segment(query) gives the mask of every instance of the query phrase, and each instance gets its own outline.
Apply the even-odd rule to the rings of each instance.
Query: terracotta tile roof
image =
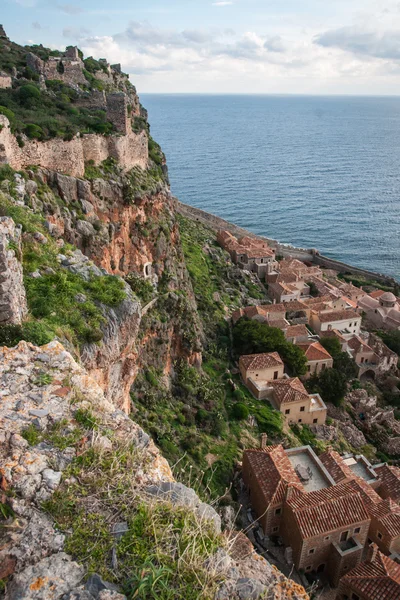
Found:
[[[302,344],[297,344],[304,352],[306,356],[308,361],[313,361],[330,360],[333,358],[326,349],[318,342],[312,342],[314,343]]]
[[[309,401],[309,395],[300,380],[296,377],[287,379],[277,380],[271,381],[270,384],[273,390],[275,401],[280,405],[294,402]]]
[[[285,336],[288,338],[295,337],[308,337],[309,333],[308,329],[307,328],[304,324],[300,324],[296,325],[288,326],[285,332]]]
[[[352,300],[349,298],[345,296],[342,296],[342,299],[350,306],[354,309],[358,308],[357,307],[357,302]]]
[[[384,290],[377,289],[369,293],[369,295],[371,298],[378,299],[385,293]]]
[[[369,513],[379,521],[380,530],[393,538],[400,536],[400,506],[389,498],[382,501],[378,504],[370,508]]]
[[[324,313],[319,313],[318,317],[320,322],[324,323],[331,322],[346,320],[361,319],[361,316],[355,312],[349,309],[343,309],[345,310],[332,311]]]
[[[347,343],[350,348],[356,352],[360,351],[360,349],[365,352],[373,352],[373,351],[363,339],[356,335],[355,335],[347,341]]]
[[[399,600],[400,596],[400,565],[389,558],[378,552],[374,561],[367,561],[360,564],[342,577],[341,582],[344,585],[349,587],[352,591],[361,595],[368,600]]]
[[[396,501],[400,499],[400,468],[383,464],[382,466],[374,467],[375,473],[376,471],[378,477],[382,484],[382,488],[386,495]]]
[[[299,300],[295,300],[291,302],[284,302],[283,305],[286,311],[291,312],[304,310],[308,310],[309,308],[305,303],[305,302]]]
[[[298,281],[298,276],[296,273],[288,272],[283,272],[285,273],[280,273],[276,279],[276,282],[281,283],[293,283]]]
[[[320,335],[323,337],[330,337],[328,338],[334,337],[338,338],[341,342],[347,341],[345,337],[337,330],[335,329],[331,329],[333,330],[323,331],[322,331]]]
[[[274,318],[276,319],[268,319],[268,324],[272,327],[278,328],[285,331],[291,328],[290,327],[289,322],[284,319],[278,318]]]
[[[319,457],[325,467],[336,483],[344,482],[348,482],[351,487],[356,491],[360,493],[363,500],[366,506],[381,503],[381,498],[369,484],[361,477],[357,476],[351,468],[347,465],[345,463],[340,455],[335,450],[325,450]]]
[[[307,493],[297,494],[288,499],[287,503],[291,508],[302,538],[304,539],[316,536],[369,520],[369,516],[365,508],[360,495],[350,486],[346,482],[338,485]]]
[[[245,450],[244,452],[256,478],[260,487],[267,505],[280,503],[284,500],[288,484],[293,485],[296,489],[300,490],[304,489],[286,453],[281,445],[267,446],[264,450]]]
[[[315,305],[313,304],[323,303],[321,302],[327,303],[331,301],[331,297],[328,295],[322,295],[324,296],[320,296],[308,298],[304,300],[304,303],[310,306]]]
[[[283,367],[284,365],[282,360],[277,352],[271,353],[264,353],[260,354],[244,355],[240,357],[239,362],[241,364],[247,369],[261,369],[275,367]]]

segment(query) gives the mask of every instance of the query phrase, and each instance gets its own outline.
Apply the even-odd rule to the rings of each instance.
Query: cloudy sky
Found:
[[[400,0],[108,0],[2,0],[1,18],[9,36],[20,44],[39,43],[61,49],[68,45],[78,45],[86,54],[96,58],[105,57],[111,62],[120,62],[140,92],[230,93],[373,94],[400,94]]]

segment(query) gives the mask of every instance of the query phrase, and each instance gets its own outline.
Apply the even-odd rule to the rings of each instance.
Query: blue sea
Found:
[[[318,248],[323,254],[355,265],[394,276],[400,280],[400,97],[334,97],[215,95],[164,95],[142,94],[141,101],[148,110],[152,135],[161,145],[167,156],[172,192],[183,202],[213,213],[252,231],[296,246]]]

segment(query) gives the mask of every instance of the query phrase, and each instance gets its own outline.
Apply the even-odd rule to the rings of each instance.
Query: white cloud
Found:
[[[217,30],[187,29],[181,30],[155,27],[148,22],[131,22],[125,30],[112,36],[92,36],[83,31],[67,30],[69,36],[75,35],[86,55],[98,57],[106,56],[111,62],[121,62],[124,71],[132,74],[133,82],[146,91],[207,92],[271,92],[330,93],[334,91],[345,93],[372,93],[378,84],[381,92],[400,93],[400,83],[398,77],[400,69],[400,34],[394,31],[376,35],[360,29],[340,28],[321,33],[314,28],[295,31],[288,29],[281,36],[275,27],[263,33],[252,31],[238,33],[230,29]]]

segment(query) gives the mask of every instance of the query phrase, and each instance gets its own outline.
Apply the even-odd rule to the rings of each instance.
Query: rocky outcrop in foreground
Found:
[[[279,573],[257,554],[243,534],[232,532],[221,534],[221,519],[212,507],[201,502],[195,492],[174,480],[170,467],[149,438],[129,417],[106,399],[101,388],[58,342],[54,341],[40,348],[21,341],[16,348],[0,348],[1,401],[0,408],[1,527],[0,578],[6,582],[6,600],[28,599],[43,600],[122,600],[126,593],[130,598],[140,588],[144,594],[133,597],[147,597],[145,589],[151,574],[158,573],[180,597],[196,598],[241,599],[266,597],[273,599],[308,599],[302,588]],[[167,554],[172,545],[175,553]],[[200,531],[202,543],[197,545]],[[157,536],[151,539],[153,528]]]

